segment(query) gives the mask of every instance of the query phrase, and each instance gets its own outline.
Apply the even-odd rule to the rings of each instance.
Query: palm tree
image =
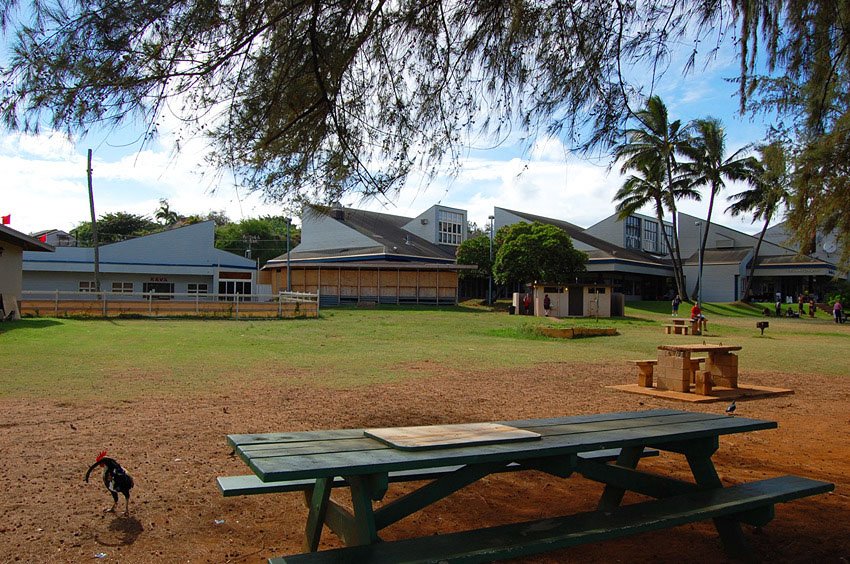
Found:
[[[669,192],[665,191],[664,180],[664,168],[659,161],[639,164],[634,170],[635,174],[630,175],[615,195],[614,201],[618,202],[616,209],[619,219],[623,220],[640,209],[648,205],[652,205],[655,212],[655,216],[659,223],[666,248],[671,250],[673,247],[667,232],[663,227],[664,221],[665,203],[669,198]],[[691,190],[689,183],[684,179],[677,179],[674,183],[673,200],[688,194]]]
[[[155,214],[155,218],[166,225],[174,225],[181,219],[178,213],[170,209],[169,203],[167,199],[163,198],[159,200],[160,207]]]
[[[732,195],[727,199],[735,202],[725,210],[735,216],[751,212],[754,222],[760,219],[764,221],[745,282],[743,293],[743,300],[748,301],[753,278],[759,255],[760,247],[769,224],[781,207],[787,206],[790,196],[789,188],[791,175],[789,169],[785,148],[780,141],[758,147],[760,157],[756,171],[755,181],[751,189]]]
[[[666,106],[658,96],[652,96],[647,101],[645,108],[635,113],[634,117],[639,121],[639,125],[625,130],[626,141],[615,148],[615,159],[622,161],[622,171],[632,170],[645,172],[655,168],[661,184],[663,205],[672,213],[673,245],[670,247],[675,279],[679,295],[686,296],[678,234],[676,201],[683,197],[699,199],[699,194],[692,190],[682,190],[678,182],[679,168],[676,158],[677,154],[683,154],[688,144],[688,139],[679,119],[670,123]]]
[[[755,158],[741,156],[751,148],[746,145],[726,158],[726,134],[719,120],[712,118],[694,120],[688,128],[693,134],[690,142],[683,147],[683,153],[692,160],[682,164],[681,169],[690,180],[693,188],[704,186],[709,187],[709,200],[705,227],[698,251],[700,265],[704,264],[704,256],[710,228],[715,197],[725,186],[725,181],[751,181],[754,173]],[[701,279],[701,272],[697,279]]]

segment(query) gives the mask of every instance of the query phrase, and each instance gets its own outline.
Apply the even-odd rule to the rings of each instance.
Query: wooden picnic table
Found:
[[[738,388],[738,356],[733,353],[742,349],[742,346],[714,344],[700,344],[693,343],[689,344],[658,345],[658,361],[654,376],[657,389],[689,392],[691,383],[695,381],[699,384],[701,392],[710,392],[712,386],[720,386],[734,388]],[[691,353],[706,353],[705,372],[696,376],[691,358]]]
[[[470,438],[470,444],[456,442],[468,429],[450,431],[451,441],[441,444],[436,432],[353,429],[282,433],[228,435],[228,442],[259,478],[256,486],[273,486],[272,492],[303,489],[309,509],[305,530],[305,553],[269,562],[413,562],[450,561],[481,562],[514,557],[679,525],[698,520],[713,519],[725,548],[734,555],[747,551],[739,522],[763,525],[772,517],[773,504],[831,490],[832,484],[788,476],[724,489],[711,459],[722,435],[777,428],[776,422],[673,410],[654,410],[502,422],[495,425],[516,429],[509,440]],[[541,471],[564,479],[575,473],[605,485],[596,511],[558,518],[382,543],[378,531],[476,481],[505,469]],[[635,470],[646,448],[685,455],[693,474],[693,483]],[[372,502],[383,499],[390,484],[403,479],[421,480],[448,466],[450,470],[410,493],[374,508]],[[346,548],[316,552],[324,524],[345,541]],[[329,498],[332,487],[349,487],[352,510]],[[658,499],[619,508],[626,490]],[[619,449],[614,463],[592,455],[600,449]],[[392,446],[399,436],[408,437],[402,448]],[[425,435],[428,444],[416,442]]]

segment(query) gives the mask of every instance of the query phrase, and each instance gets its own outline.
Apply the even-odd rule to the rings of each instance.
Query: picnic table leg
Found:
[[[377,495],[374,485],[367,476],[352,476],[346,478],[350,485],[352,503],[354,512],[353,529],[351,536],[353,545],[366,545],[378,542],[378,538],[372,501]]]
[[[619,506],[625,493],[625,489],[623,488],[610,485],[606,485],[598,505],[598,510],[610,510]],[[635,469],[640,460],[644,446],[638,446],[636,447],[626,447],[622,449],[615,463],[615,465],[631,469]]]
[[[702,489],[722,488],[723,486],[712,461],[711,457],[718,447],[717,438],[713,439],[688,450],[685,454],[695,480],[698,486]],[[723,544],[724,548],[728,555],[734,558],[745,558],[751,554],[742,530],[740,522],[726,518],[715,518],[713,521]]]
[[[316,485],[312,488],[305,491],[305,500],[309,506],[309,510],[305,534],[304,550],[308,552],[314,552],[318,550],[319,543],[324,523],[331,491],[330,484],[333,478],[321,478],[316,480]]]

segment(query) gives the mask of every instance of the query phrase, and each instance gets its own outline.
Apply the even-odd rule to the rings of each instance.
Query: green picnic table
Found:
[[[762,526],[772,519],[774,504],[831,491],[834,484],[793,476],[783,476],[724,488],[712,461],[722,435],[777,428],[776,422],[674,410],[655,410],[515,421],[391,429],[353,429],[283,433],[229,435],[227,440],[255,475],[218,478],[225,496],[303,490],[309,510],[305,528],[304,553],[269,560],[273,563],[328,562],[482,562],[516,557],[712,519],[727,552],[736,557],[748,553],[740,523]],[[564,479],[576,473],[605,485],[596,511],[461,532],[383,542],[378,531],[492,473],[535,469]],[[638,470],[636,465],[652,449],[684,456],[692,472],[693,482]],[[426,480],[418,489],[375,509],[372,502],[383,499],[392,482]],[[345,548],[316,552],[324,525],[344,540]],[[350,488],[352,510],[329,498],[333,487]],[[626,490],[644,494],[654,500],[620,506]]]

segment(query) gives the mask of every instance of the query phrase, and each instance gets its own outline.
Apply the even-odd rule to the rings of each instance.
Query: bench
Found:
[[[249,495],[303,491],[311,490],[315,484],[315,480],[310,479],[275,482],[263,482],[257,475],[249,475],[218,477],[217,484],[224,497],[232,497]],[[390,483],[413,481],[434,480],[452,473],[463,466],[449,466],[445,467],[388,472],[388,479]],[[585,461],[602,462],[615,461],[620,453],[620,449],[604,449],[579,454],[578,458]],[[512,463],[503,468],[503,472],[517,471],[526,469],[516,463]],[[331,487],[343,487],[349,485],[343,478],[338,477],[333,480]],[[641,457],[658,456],[659,452],[653,449],[644,449]]]
[[[834,484],[793,476],[784,476],[730,487],[689,492],[603,511],[591,511],[570,516],[544,519],[474,530],[321,551],[269,559],[269,564],[306,564],[368,562],[394,563],[415,562],[487,562],[498,559],[513,558],[584,544],[629,536],[711,519],[748,523],[761,527],[773,518],[773,505],[832,491]]]
[[[664,324],[663,326],[665,334],[677,334],[688,335],[690,331],[691,327],[688,325],[670,323],[672,324]]]
[[[630,360],[629,362],[637,366],[638,368],[638,386],[647,387],[651,388],[653,385],[653,376],[654,366],[656,366],[658,361],[655,359],[648,359],[644,360]]]

